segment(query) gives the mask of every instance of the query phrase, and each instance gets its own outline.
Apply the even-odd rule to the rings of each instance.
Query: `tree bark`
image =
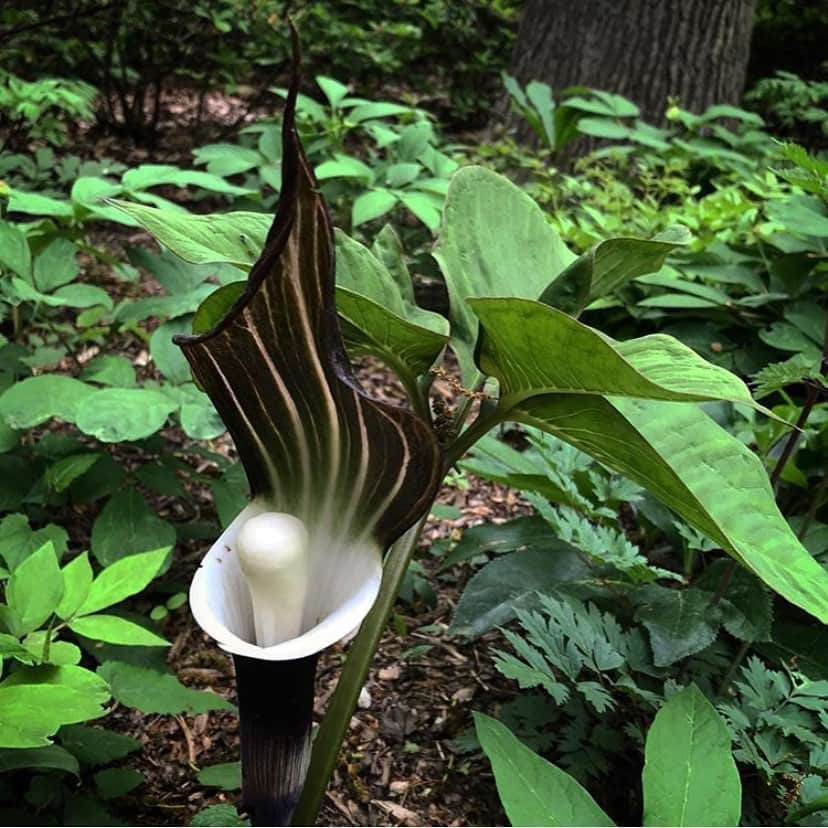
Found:
[[[569,86],[580,85],[615,92],[629,98],[641,108],[641,117],[650,123],[663,124],[669,98],[676,97],[681,108],[698,113],[713,103],[740,103],[749,55],[756,0],[527,0],[512,59],[512,72],[522,84],[534,79],[548,83],[556,93]]]

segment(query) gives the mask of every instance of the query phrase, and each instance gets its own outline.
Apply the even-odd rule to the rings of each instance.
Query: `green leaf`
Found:
[[[94,673],[77,666],[44,666],[18,670],[0,684],[0,747],[31,748],[49,744],[48,739],[64,724],[71,724],[100,717],[107,711],[101,706],[109,700],[109,693],[105,682]]]
[[[9,658],[13,658],[24,664],[31,665],[39,660],[39,656],[34,656],[28,648],[22,645],[16,636],[11,635],[4,633],[0,633],[0,658],[4,659]]]
[[[336,178],[350,178],[361,179],[369,184],[373,179],[373,170],[368,165],[356,158],[337,153],[332,160],[327,160],[315,168],[317,179],[321,181]]]
[[[107,567],[119,560],[138,553],[173,546],[176,538],[174,528],[156,515],[155,511],[150,508],[136,489],[129,488],[115,495],[106,505],[93,525],[91,541],[92,553],[103,566]]]
[[[741,782],[731,751],[731,739],[728,727],[699,689],[693,684],[667,702],[657,714],[647,735],[643,776],[644,806],[643,825],[648,826],[739,826],[741,808]]]
[[[352,206],[351,221],[353,228],[384,215],[396,206],[398,199],[396,194],[384,189],[376,188],[357,197]]]
[[[690,233],[683,228],[675,228],[668,238],[657,237],[651,240],[628,238],[618,238],[600,242],[569,265],[540,295],[540,301],[577,316],[590,302],[613,291],[630,280],[661,268],[666,258],[677,246],[685,244],[690,240]]]
[[[120,602],[127,598],[140,592],[155,578],[169,557],[170,546],[151,551],[130,555],[114,562],[105,568],[91,584],[85,599],[77,611],[78,616],[96,612]]]
[[[134,218],[163,245],[184,260],[195,264],[228,262],[241,267],[248,267],[254,262],[264,246],[267,233],[273,218],[267,214],[247,212],[234,212],[205,216],[174,212],[119,201],[114,202],[120,209]]]
[[[217,276],[225,270],[224,266],[219,267],[208,265],[195,265],[185,261],[168,250],[162,250],[160,255],[154,254],[142,248],[130,248],[128,252],[130,260],[135,266],[144,268],[171,294],[190,294],[212,276]]]
[[[122,183],[125,189],[132,191],[146,190],[157,186],[168,185],[179,187],[193,186],[209,191],[238,196],[249,195],[255,191],[234,185],[226,181],[218,175],[198,170],[184,170],[171,165],[144,164],[127,171],[122,178]]]
[[[193,715],[214,710],[234,710],[233,705],[214,693],[193,690],[184,686],[171,674],[160,673],[156,671],[119,662],[110,661],[100,666],[97,673],[109,683],[113,696],[122,703],[146,713],[172,714],[187,713]]]
[[[672,337],[655,334],[619,343],[562,312],[535,301],[516,299],[471,299],[468,303],[479,318],[485,331],[478,357],[479,367],[499,380],[501,388],[499,408],[505,412],[515,406],[529,404],[532,396],[550,393],[569,393],[683,401],[725,400],[755,405],[747,387],[737,376],[703,359],[693,350]]]
[[[404,290],[375,255],[367,248],[337,231],[337,309],[346,322],[343,326],[344,337],[351,353],[370,353],[378,356],[393,367],[415,377],[427,372],[448,340],[448,321],[439,315],[419,308],[413,301],[413,292],[409,281],[408,292]]]
[[[589,578],[589,569],[578,551],[564,542],[556,539],[540,548],[532,547],[501,556],[485,566],[470,579],[458,603],[450,628],[450,633],[473,638],[478,637],[492,628],[503,625],[515,617],[517,610],[533,607],[538,602],[538,593],[553,592],[562,585]]]
[[[69,626],[75,633],[94,640],[118,645],[135,646],[169,646],[169,642],[140,626],[117,616],[103,615],[90,615],[77,618],[69,622]]]
[[[520,296],[535,299],[576,258],[565,246],[540,209],[530,197],[504,177],[479,167],[462,167],[452,179],[444,209],[443,226],[433,253],[445,278],[449,294],[452,329],[452,346],[460,360],[465,386],[472,386],[478,374],[473,362],[473,353],[478,333],[478,320],[465,301],[471,297]]]
[[[83,284],[72,284],[57,289],[52,296],[60,300],[63,305],[74,308],[88,308],[99,306],[111,310],[113,306],[112,300],[106,291],[96,286]]]
[[[70,422],[74,422],[81,404],[95,393],[95,389],[78,380],[56,374],[46,374],[17,382],[0,396],[0,415],[10,427],[17,429],[26,429],[40,424],[55,416]]]
[[[47,636],[47,630],[40,630],[30,634],[23,640],[23,645],[32,656],[35,663],[43,663],[55,665],[76,665],[80,663],[82,655],[79,647],[69,642],[52,640],[50,644],[48,655],[44,658],[44,648]]]
[[[129,768],[110,768],[99,771],[94,775],[94,779],[98,795],[101,799],[106,800],[117,798],[126,795],[144,783],[145,779],[142,773]]]
[[[485,523],[465,529],[459,541],[444,559],[441,565],[441,571],[458,563],[491,553],[498,554],[520,550],[548,548],[549,544],[554,543],[557,539],[555,532],[545,520],[537,515],[518,517],[503,524]]]
[[[574,778],[539,756],[515,737],[507,727],[491,717],[475,712],[474,718],[477,737],[491,763],[501,801],[512,826],[611,826],[615,824],[595,802],[591,796]]]
[[[785,361],[769,364],[755,374],[754,379],[756,383],[755,398],[761,399],[783,389],[787,386],[809,379],[828,389],[828,382],[821,372],[819,356],[815,360],[801,351]]]
[[[87,382],[93,382],[101,385],[126,388],[135,386],[136,382],[135,370],[131,362],[123,356],[109,355],[103,355],[95,358],[86,365],[81,375],[81,379]]]
[[[824,621],[828,618],[828,574],[805,550],[780,513],[761,461],[736,438],[720,427],[695,405],[580,395],[552,394],[536,398],[510,413],[510,417],[553,433],[643,486],[689,523],[747,566],[771,588],[790,601]]]
[[[66,725],[59,730],[58,737],[62,745],[73,754],[82,765],[89,767],[104,765],[122,758],[133,752],[141,749],[142,745],[139,740],[110,730],[83,725]]]
[[[230,176],[245,172],[263,163],[263,158],[260,153],[253,149],[236,144],[216,143],[195,149],[193,153],[197,164],[206,164],[209,173],[220,176]]]
[[[194,828],[237,828],[250,825],[249,820],[242,820],[234,806],[227,804],[219,804],[206,807],[200,811],[192,818],[190,825]]]
[[[399,196],[401,203],[416,216],[435,235],[440,227],[441,217],[440,209],[444,201],[441,196],[427,192],[414,192],[410,190],[401,192]]]
[[[198,307],[214,291],[214,286],[209,284],[202,284],[189,293],[166,296],[156,295],[133,301],[127,300],[120,303],[115,313],[115,319],[120,325],[136,324],[153,317],[161,319],[172,318],[193,313]]]
[[[9,579],[6,585],[6,598],[9,606],[16,616],[16,628],[13,632],[19,636],[37,629],[48,620],[57,607],[63,595],[63,580],[51,541],[47,542],[18,566]]]
[[[32,275],[31,254],[25,233],[17,226],[8,222],[0,221],[0,268],[12,271],[25,280],[30,280]]]
[[[636,592],[636,619],[644,625],[649,632],[655,665],[659,667],[668,666],[700,651],[713,642],[720,626],[721,618],[719,611],[711,606],[711,594],[694,588],[682,589],[671,589],[655,585],[649,585]]]
[[[52,523],[38,530],[32,530],[25,515],[19,514],[6,515],[0,523],[0,554],[12,572],[34,552],[46,543],[51,542],[55,551],[55,555],[59,559],[67,549],[68,535],[63,528]]]
[[[78,249],[76,245],[67,239],[63,238],[57,238],[46,246],[37,256],[34,261],[33,272],[33,284],[40,292],[49,293],[60,287],[73,281],[77,276],[80,269],[76,256]]]
[[[178,407],[168,397],[160,392],[144,388],[138,389],[109,388],[100,390],[89,396],[81,403],[77,411],[76,424],[81,431],[109,443],[138,440],[151,436],[162,428],[170,415]]]
[[[722,611],[722,623],[730,634],[743,641],[762,642],[771,640],[771,628],[773,617],[771,595],[759,579],[746,569],[739,567],[730,577],[724,597],[720,599],[719,606]],[[727,559],[721,558],[708,566],[694,584],[696,588],[706,590],[712,600],[730,565]]]
[[[192,320],[192,333],[199,334],[207,332],[220,322],[229,310],[238,300],[244,292],[246,287],[246,281],[237,281],[225,285],[217,289],[204,299],[198,307]]]
[[[93,574],[88,558],[88,552],[84,552],[66,565],[62,570],[64,589],[63,595],[55,611],[60,618],[67,619],[75,615],[86,600],[93,581]]]
[[[150,349],[155,365],[169,383],[180,384],[190,381],[191,375],[189,365],[180,348],[173,343],[173,337],[180,334],[189,334],[192,330],[192,317],[181,317],[161,324],[152,334],[150,338]]]
[[[74,215],[74,210],[71,202],[65,199],[56,199],[35,193],[12,189],[8,201],[8,213],[18,212],[32,215],[56,217],[63,219],[71,219]]]
[[[49,467],[44,476],[47,486],[57,492],[64,491],[74,480],[87,472],[103,455],[95,453],[85,453],[65,457]]]
[[[79,769],[78,760],[69,752],[63,748],[56,745],[50,745],[45,747],[24,749],[6,749],[0,750],[0,773],[23,769],[59,770],[79,777]]]
[[[193,386],[186,399],[181,403],[180,419],[182,428],[187,436],[195,440],[211,440],[225,433],[226,427],[218,413],[207,395]],[[186,389],[186,385],[180,387]]]
[[[242,780],[240,762],[237,761],[209,766],[204,768],[199,772],[197,777],[199,782],[203,785],[221,788],[223,790],[231,791],[240,789]]]

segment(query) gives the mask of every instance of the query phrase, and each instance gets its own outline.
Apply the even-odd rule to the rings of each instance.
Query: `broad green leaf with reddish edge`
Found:
[[[201,387],[208,394],[231,433],[249,481],[253,500],[211,549],[195,577],[191,594],[191,608],[202,627],[226,648],[240,655],[276,660],[304,657],[342,637],[341,623],[327,623],[344,606],[358,624],[377,594],[382,551],[420,517],[432,502],[441,472],[441,454],[431,427],[413,413],[369,398],[352,378],[338,327],[334,296],[334,246],[330,220],[312,172],[299,143],[294,124],[295,88],[289,97],[284,120],[283,183],[278,210],[261,255],[251,270],[245,291],[209,332],[177,338]],[[240,525],[252,515],[265,511],[286,513],[300,519],[308,530],[308,590],[304,616],[312,621],[298,637],[270,647],[256,647],[240,619],[232,615],[229,599],[220,607],[215,596],[245,585],[236,554],[228,554]]]
[[[645,764],[642,776],[644,801],[643,825],[648,826],[737,826],[740,820],[741,808],[741,781],[732,755],[730,731],[714,707],[695,685],[691,684],[663,706],[656,716],[646,737]]]
[[[524,744],[501,722],[480,713],[473,713],[478,740],[491,763],[501,802],[513,826],[614,826],[615,824],[597,804],[589,793],[571,776],[537,754]]]

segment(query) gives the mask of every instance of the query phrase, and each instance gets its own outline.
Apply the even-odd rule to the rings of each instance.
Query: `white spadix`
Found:
[[[190,592],[191,609],[198,624],[228,652],[252,658],[277,661],[305,658],[352,634],[369,611],[379,591],[381,576],[381,548],[370,538],[348,537],[337,527],[274,511],[264,499],[256,498],[233,520],[207,553],[193,579]]]
[[[236,548],[241,569],[247,580],[252,602],[256,642],[259,646],[268,647],[296,637],[301,633],[303,611],[308,583],[308,533],[302,521],[292,515],[275,512],[265,512],[247,520],[238,535]]]

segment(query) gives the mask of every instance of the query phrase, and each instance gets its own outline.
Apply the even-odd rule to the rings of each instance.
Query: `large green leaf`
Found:
[[[643,825],[648,826],[739,826],[741,808],[741,782],[731,751],[731,737],[727,726],[713,706],[695,685],[690,685],[660,709],[647,735],[643,776],[644,810]]]
[[[93,574],[87,552],[84,552],[62,568],[62,572],[64,587],[63,595],[55,611],[60,618],[65,619],[73,617],[87,598],[93,579]]]
[[[197,264],[226,262],[242,267],[248,267],[255,261],[263,247],[272,219],[269,214],[246,212],[234,212],[205,216],[164,210],[125,202],[116,201],[117,207],[135,219],[163,245],[186,261]]]
[[[691,349],[672,337],[655,334],[620,343],[556,309],[531,299],[469,299],[469,303],[484,327],[478,358],[481,369],[498,378],[501,388],[499,407],[505,412],[537,395],[552,393],[594,394],[678,401],[729,400],[755,406],[747,386],[735,375],[706,361]]]
[[[336,230],[336,259],[337,307],[343,321],[342,330],[350,354],[368,353],[380,357],[409,382],[427,372],[448,340],[448,321],[438,314],[419,308],[414,301],[413,290],[407,271],[401,272],[399,266],[392,274],[381,260],[372,251]],[[390,228],[386,228],[381,242],[386,252],[396,239],[389,239]]]
[[[239,196],[249,195],[255,192],[229,183],[217,175],[202,171],[186,170],[170,165],[143,164],[126,172],[122,178],[122,184],[126,190],[143,190],[162,185],[173,185],[179,187],[195,186],[210,191]]]
[[[828,573],[803,547],[779,511],[762,462],[736,438],[723,429],[694,404],[602,397],[595,395],[549,394],[528,399],[510,411],[509,417],[549,431],[644,486],[691,525],[700,530],[759,576],[771,589],[824,622],[828,621]]]
[[[611,826],[615,824],[597,804],[588,792],[572,777],[535,753],[512,734],[506,726],[494,719],[476,712],[474,718],[478,739],[491,763],[500,799],[513,826]]]
[[[452,179],[444,207],[443,226],[433,253],[445,278],[449,293],[452,325],[452,345],[460,360],[464,382],[470,385],[478,374],[473,362],[473,354],[478,332],[478,320],[465,301],[471,297],[520,296],[536,299],[553,280],[575,259],[532,199],[507,179],[483,168],[471,166],[460,169]]]

